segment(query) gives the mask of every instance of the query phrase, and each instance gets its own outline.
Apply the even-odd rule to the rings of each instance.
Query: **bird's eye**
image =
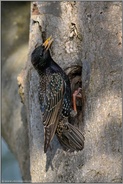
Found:
[[[40,57],[43,57],[43,55],[45,48],[43,46],[40,51]]]

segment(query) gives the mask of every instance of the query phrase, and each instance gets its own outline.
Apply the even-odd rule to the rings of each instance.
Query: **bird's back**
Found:
[[[39,94],[39,101],[41,106],[41,110],[43,114],[43,123],[45,127],[45,149],[44,147],[45,153],[50,143],[53,138],[56,131],[58,125],[60,120],[62,119],[69,116],[71,107],[71,93],[69,80],[68,78],[62,69],[53,61],[52,61],[50,66],[45,69],[42,73],[40,73]]]
[[[54,74],[55,71],[55,73],[59,73],[60,74],[62,79],[64,82],[64,94],[62,108],[62,114],[64,117],[68,117],[70,115],[71,107],[71,91],[70,82],[68,77],[61,67],[56,63],[53,61],[52,60],[51,66],[51,70]]]

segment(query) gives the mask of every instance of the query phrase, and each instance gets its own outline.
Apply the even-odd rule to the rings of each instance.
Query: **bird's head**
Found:
[[[31,57],[31,61],[33,65],[36,70],[43,70],[47,68],[50,64],[51,60],[50,52],[49,49],[53,41],[53,38],[50,36],[43,44],[35,48],[35,49],[32,53]]]

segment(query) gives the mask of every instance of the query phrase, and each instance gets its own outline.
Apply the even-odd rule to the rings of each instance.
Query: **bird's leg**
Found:
[[[82,96],[80,92],[82,89],[83,88],[78,88],[78,89],[74,91],[73,96],[73,108],[76,113],[77,113],[76,100],[76,98],[82,98]]]

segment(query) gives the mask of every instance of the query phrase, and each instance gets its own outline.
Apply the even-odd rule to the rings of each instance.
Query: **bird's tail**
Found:
[[[84,137],[82,133],[78,128],[74,126],[69,123],[66,123],[60,122],[57,128],[56,133],[57,136],[59,141],[65,150],[73,151],[77,150],[76,151],[82,150],[84,147]]]

